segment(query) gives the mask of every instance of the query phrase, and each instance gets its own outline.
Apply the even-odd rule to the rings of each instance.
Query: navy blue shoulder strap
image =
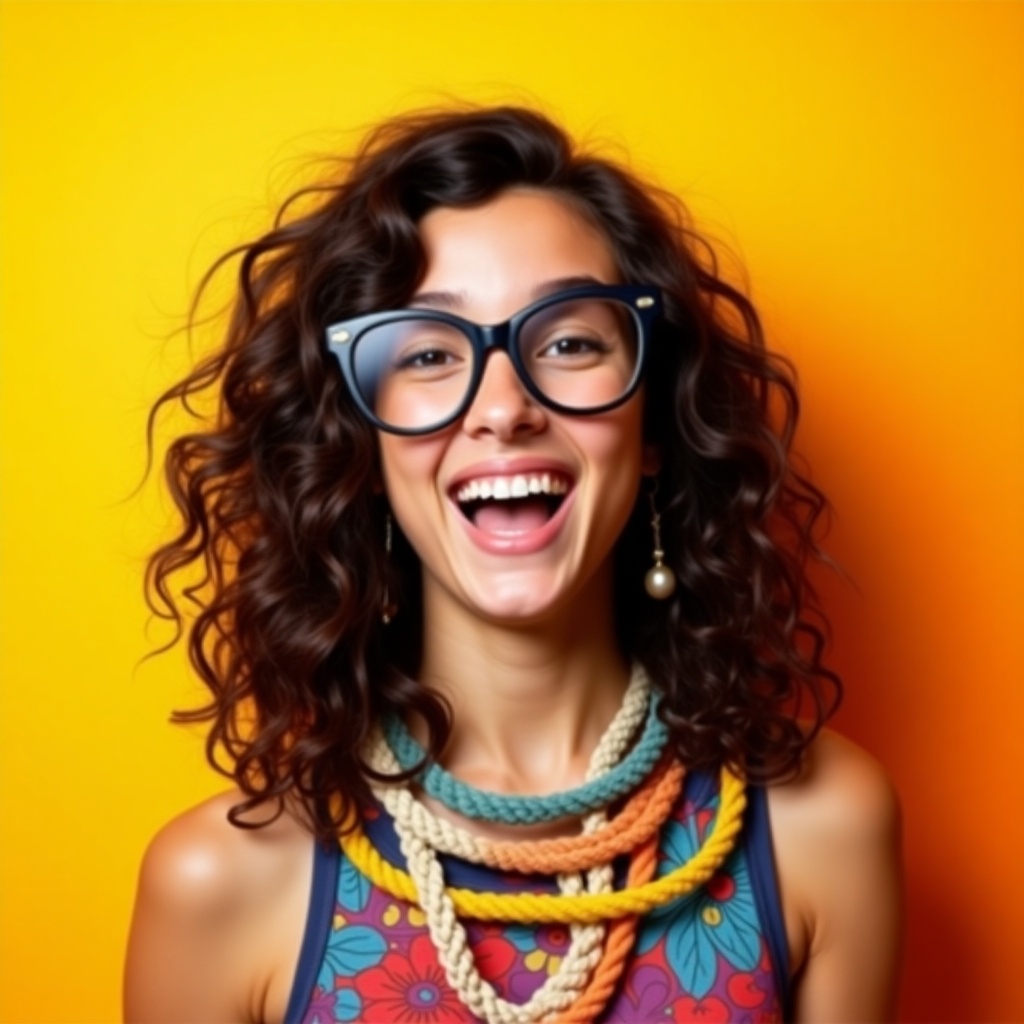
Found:
[[[337,842],[326,845],[318,841],[313,842],[313,870],[310,902],[299,960],[284,1020],[286,1024],[300,1024],[307,1008],[310,997],[314,990],[333,921],[340,864],[340,851]]]
[[[791,995],[788,942],[781,904],[768,809],[767,790],[762,786],[749,786],[744,841],[758,915],[765,929],[765,937],[771,955],[776,984],[786,1021],[791,1019]]]

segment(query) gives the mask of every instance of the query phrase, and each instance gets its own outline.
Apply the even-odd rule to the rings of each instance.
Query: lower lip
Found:
[[[496,534],[480,530],[456,508],[456,514],[471,540],[479,549],[488,553],[503,555],[525,555],[535,553],[542,550],[553,543],[566,521],[575,496],[575,489],[565,497],[553,516],[539,529],[517,534]]]

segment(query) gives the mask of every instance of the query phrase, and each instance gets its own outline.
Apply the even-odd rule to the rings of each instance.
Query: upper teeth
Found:
[[[535,475],[515,475],[511,477],[498,477],[473,480],[465,484],[458,490],[456,497],[459,502],[467,502],[477,500],[503,500],[526,497],[532,494],[563,495],[567,493],[569,485],[565,480],[547,473]]]

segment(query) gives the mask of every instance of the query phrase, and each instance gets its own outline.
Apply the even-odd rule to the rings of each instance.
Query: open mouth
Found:
[[[573,485],[568,477],[560,473],[544,472],[533,474],[522,474],[476,478],[459,486],[453,496],[462,515],[478,529],[486,533],[501,536],[518,536],[540,529],[557,513]]]

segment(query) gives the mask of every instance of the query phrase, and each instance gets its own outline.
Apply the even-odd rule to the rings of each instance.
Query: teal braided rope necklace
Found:
[[[545,822],[563,817],[583,815],[605,806],[629,793],[651,770],[661,757],[668,740],[668,729],[658,716],[658,700],[652,696],[641,737],[627,756],[605,775],[570,790],[543,796],[508,795],[477,789],[461,782],[436,763],[427,765],[417,780],[426,793],[452,810],[472,819],[523,825]],[[402,769],[409,770],[425,758],[425,751],[397,718],[391,718],[383,725],[386,740]]]

